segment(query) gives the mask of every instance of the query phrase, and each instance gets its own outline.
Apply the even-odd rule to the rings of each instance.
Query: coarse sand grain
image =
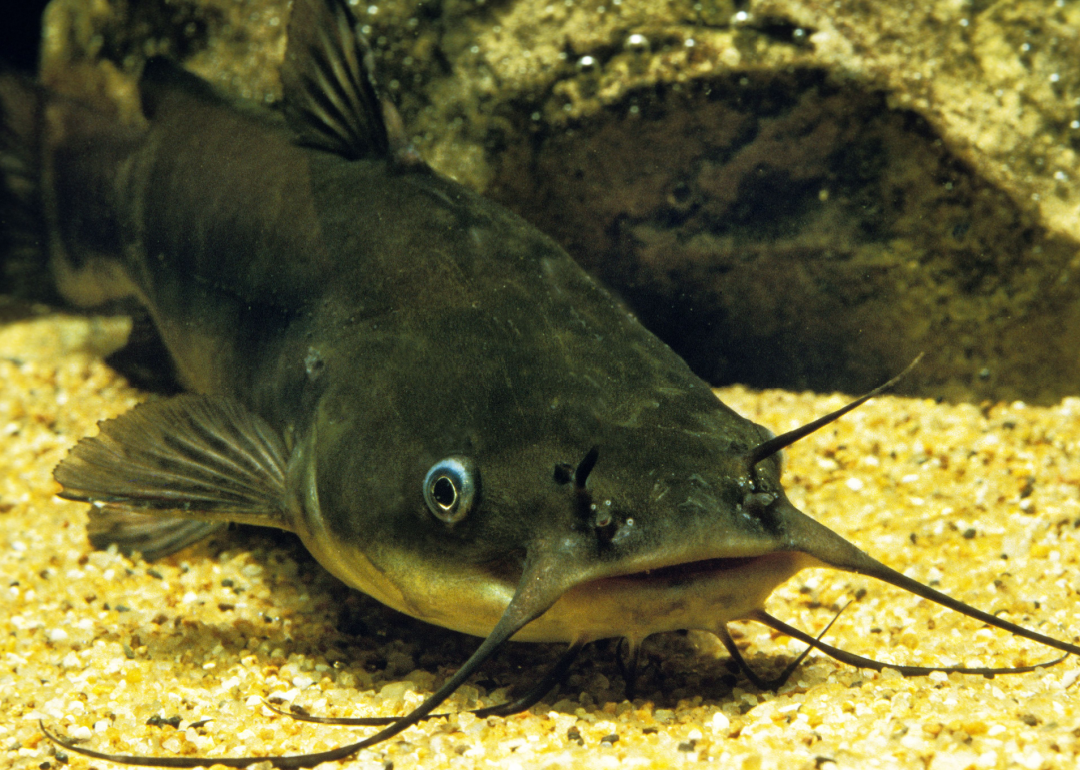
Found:
[[[478,640],[410,620],[335,582],[289,535],[240,528],[152,564],[88,547],[85,505],[61,501],[50,472],[69,447],[96,425],[146,399],[100,360],[127,332],[124,320],[51,315],[0,326],[0,658],[0,768],[111,767],[58,749],[42,736],[37,722],[103,752],[212,756],[314,752],[356,740],[368,729],[309,725],[272,713],[261,699],[339,717],[400,713],[416,705],[475,649]],[[989,678],[951,674],[912,677],[852,669],[814,652],[777,693],[759,692],[736,674],[714,636],[696,632],[647,640],[635,700],[627,702],[613,644],[591,645],[560,690],[522,716],[482,719],[464,713],[428,722],[338,764],[352,768],[645,768],[711,764],[725,768],[1029,768],[1076,768],[1080,733],[1080,669],[1073,658],[1034,673]],[[1075,641],[1080,630],[1080,399],[1070,397],[1051,409],[1014,404],[954,405],[882,396],[787,450],[784,483],[793,502],[884,562],[967,602],[1063,639]],[[825,637],[831,643],[887,662],[933,665],[1010,666],[1054,659],[1055,653],[869,579],[826,570],[808,570],[788,582],[768,601],[768,612],[816,634],[845,602],[856,599]],[[451,711],[493,704],[534,681],[561,653],[557,646],[511,644],[449,701]],[[780,433],[840,406],[847,398],[735,388],[718,393],[735,410]],[[764,675],[776,674],[802,645],[760,626],[734,623],[733,632],[749,663]]]

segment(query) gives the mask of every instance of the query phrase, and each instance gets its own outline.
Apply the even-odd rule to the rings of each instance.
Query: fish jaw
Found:
[[[641,640],[655,633],[689,629],[717,631],[727,623],[762,609],[771,591],[799,571],[820,561],[798,551],[781,549],[784,538],[769,534],[732,539],[716,532],[713,537],[690,538],[690,543],[625,559],[599,560],[592,531],[550,531],[532,541],[518,564],[511,559],[496,566],[488,564],[450,564],[432,559],[419,559],[414,552],[370,549],[364,543],[333,535],[320,513],[313,465],[301,462],[294,465],[311,475],[297,487],[308,491],[303,499],[296,499],[294,510],[305,510],[294,528],[317,559],[343,582],[408,615],[430,623],[480,637],[488,637],[514,598],[529,582],[544,583],[543,593],[550,598],[550,606],[511,637],[516,641],[572,643],[619,637]],[[528,566],[540,562],[547,569]]]
[[[724,558],[674,565],[587,581],[567,590],[546,613],[524,628],[513,638],[520,641],[551,642],[587,641],[618,637],[639,641],[655,633],[694,629],[714,631],[763,607],[765,601],[777,586],[811,563],[802,553],[782,552],[753,557]]]
[[[798,552],[773,552],[757,556],[721,558],[657,566],[623,574],[591,578],[569,585],[546,611],[511,637],[517,641],[570,643],[620,637],[641,640],[655,633],[691,629],[715,631],[727,623],[759,611],[774,588],[814,561]],[[479,569],[449,573],[433,567],[421,570],[411,561],[411,570],[398,570],[384,563],[377,568],[365,554],[344,548],[330,554],[324,547],[318,558],[342,580],[398,610],[424,621],[480,637],[486,637],[501,617],[520,582]],[[558,565],[564,576],[574,574],[574,569]]]
[[[321,409],[328,417],[316,420],[290,460],[290,489],[295,490],[293,526],[315,558],[343,582],[414,618],[473,635],[487,637],[527,580],[540,580],[548,604],[512,637],[519,641],[572,642],[615,637],[646,638],[649,634],[686,629],[712,630],[759,610],[773,590],[809,562],[788,544],[783,520],[771,514],[788,507],[778,481],[779,464],[771,459],[754,470],[723,452],[729,437],[615,426],[602,435],[596,469],[578,484],[552,474],[558,460],[574,451],[532,442],[501,463],[481,453],[476,460],[483,470],[482,505],[463,521],[447,525],[428,516],[418,487],[426,460],[418,463],[414,477],[365,487],[363,472],[378,460],[354,436],[370,434],[351,425],[348,412],[327,401]],[[748,445],[764,431],[740,419],[735,437]],[[640,446],[656,447],[665,461],[641,466]],[[396,508],[389,493],[381,506],[370,489],[394,489],[404,502]],[[531,561],[550,566],[545,572],[529,573]],[[769,505],[749,504],[761,498],[772,501]]]
[[[680,630],[720,631],[728,622],[752,616],[763,608],[767,599],[777,587],[805,568],[822,567],[873,575],[892,583],[886,568],[827,527],[795,508],[782,494],[774,502],[770,511],[779,523],[771,544],[766,537],[756,547],[753,538],[747,538],[741,546],[722,542],[711,547],[715,551],[729,554],[740,552],[746,555],[703,556],[700,549],[688,559],[638,567],[634,570],[585,580],[568,589],[544,615],[531,623],[515,636],[516,640],[546,642],[601,639],[621,636],[638,641],[652,634]]]

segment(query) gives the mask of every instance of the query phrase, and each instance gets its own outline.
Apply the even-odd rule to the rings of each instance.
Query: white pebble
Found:
[[[730,726],[730,721],[724,713],[717,711],[710,720],[710,727],[712,731],[719,732],[727,730]]]
[[[68,734],[71,738],[77,741],[83,741],[88,740],[94,736],[91,729],[83,725],[79,725],[71,729]]]

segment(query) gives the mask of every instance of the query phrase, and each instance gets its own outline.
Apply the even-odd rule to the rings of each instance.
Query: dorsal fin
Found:
[[[351,160],[387,156],[408,165],[422,164],[406,138],[402,123],[393,105],[380,95],[373,73],[373,55],[367,40],[359,31],[345,0],[295,0],[289,24],[286,52],[281,74],[284,98],[283,109],[287,120],[301,144],[329,151]]]

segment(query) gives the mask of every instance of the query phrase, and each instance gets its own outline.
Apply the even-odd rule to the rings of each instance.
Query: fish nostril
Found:
[[[635,522],[632,517],[627,517],[623,523],[617,527],[611,538],[611,543],[618,543],[628,538],[633,533]]]
[[[609,513],[603,513],[594,518],[593,524],[596,535],[601,544],[606,545],[618,544],[630,537],[633,533],[635,528],[635,521],[631,516],[619,521],[617,517]]]
[[[595,504],[591,504],[590,508],[593,514],[591,524],[599,540],[603,542],[610,542],[616,533],[616,527],[614,523],[614,518],[610,509],[606,507],[600,508]]]
[[[753,492],[745,495],[742,502],[743,508],[751,512],[760,512],[766,509],[777,499],[777,495],[773,493],[763,492]]]

